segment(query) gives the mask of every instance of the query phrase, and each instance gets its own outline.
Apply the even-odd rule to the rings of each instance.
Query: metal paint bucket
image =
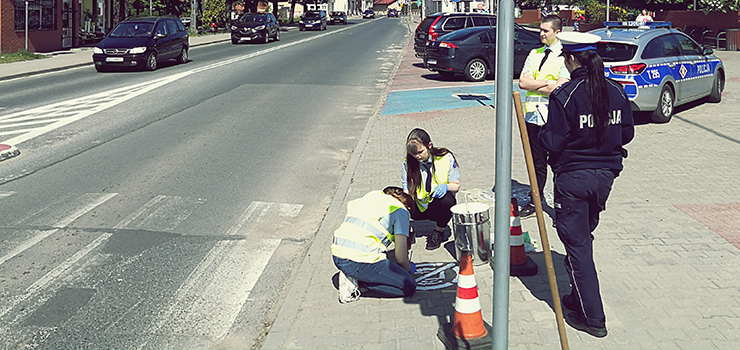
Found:
[[[462,251],[471,252],[474,265],[478,265],[486,263],[491,258],[490,222],[489,205],[484,203],[461,203],[452,207],[454,230],[456,252],[456,256],[459,260]]]

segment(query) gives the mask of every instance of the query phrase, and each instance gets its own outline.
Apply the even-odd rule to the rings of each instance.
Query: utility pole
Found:
[[[197,0],[191,0],[191,16],[190,29],[192,33],[197,33]]]

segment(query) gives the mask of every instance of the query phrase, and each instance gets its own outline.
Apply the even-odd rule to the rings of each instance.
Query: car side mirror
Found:
[[[703,55],[709,55],[713,54],[713,49],[709,47],[704,47],[703,50]]]

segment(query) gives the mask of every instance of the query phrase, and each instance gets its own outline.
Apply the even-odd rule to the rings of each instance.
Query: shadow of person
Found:
[[[539,273],[533,276],[519,276],[517,277],[533,296],[539,300],[546,302],[550,308],[554,311],[554,304],[550,287],[544,253],[531,253],[527,255],[537,264]],[[565,256],[557,252],[553,251],[551,253],[552,257],[559,297],[561,298],[570,292],[569,280],[568,276],[564,270],[564,264]]]

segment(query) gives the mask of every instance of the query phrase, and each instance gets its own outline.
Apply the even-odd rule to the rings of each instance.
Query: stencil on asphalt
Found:
[[[0,142],[12,145],[16,145],[44,134],[66,125],[95,114],[153,90],[193,74],[249,59],[254,57],[338,33],[370,22],[364,22],[351,27],[339,29],[293,42],[280,45],[249,54],[225,60],[170,76],[130,86],[126,86],[108,91],[30,109],[6,115],[0,117]]]
[[[459,269],[458,263],[420,263],[416,265],[416,272],[413,274],[417,283],[417,291],[423,291],[443,289],[457,284]]]

